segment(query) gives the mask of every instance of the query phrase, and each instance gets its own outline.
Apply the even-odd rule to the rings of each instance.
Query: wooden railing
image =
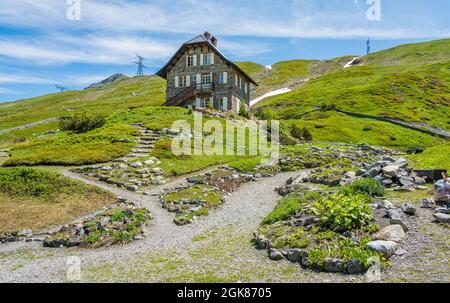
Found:
[[[166,106],[176,106],[178,105],[187,99],[193,97],[197,94],[202,93],[209,93],[213,92],[214,88],[214,84],[212,83],[204,83],[200,84],[193,84],[185,89],[165,103]]]

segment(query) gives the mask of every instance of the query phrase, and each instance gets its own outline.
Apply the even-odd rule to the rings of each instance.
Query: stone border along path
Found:
[[[183,226],[176,226],[173,222],[173,215],[161,207],[158,196],[160,190],[185,182],[185,178],[177,180],[149,191],[149,196],[130,192],[102,182],[92,180],[74,172],[64,171],[64,175],[91,185],[97,186],[129,200],[139,202],[153,214],[154,218],[145,232],[146,239],[122,246],[115,246],[91,250],[79,248],[68,248],[53,249],[43,248],[41,242],[16,242],[0,245],[0,282],[65,282],[68,267],[67,262],[67,256],[79,256],[82,261],[81,268],[98,265],[102,262],[114,263],[127,260],[131,257],[145,257],[145,255],[169,249],[175,251],[192,249],[192,238],[217,228],[222,228],[232,225],[241,232],[251,235],[258,226],[263,218],[273,210],[280,197],[273,189],[282,185],[291,177],[296,176],[300,172],[293,172],[281,173],[273,177],[264,178],[257,181],[244,184],[231,196],[226,198],[226,202],[207,216],[201,218],[189,225]],[[24,257],[23,252],[28,249],[34,257]],[[10,269],[19,263],[21,268]]]
[[[130,125],[139,128],[140,134],[138,138],[138,143],[129,154],[121,158],[117,159],[118,160],[130,161],[134,158],[144,157],[149,155],[149,153],[153,151],[155,142],[161,137],[161,133],[153,131],[146,129],[142,123],[139,123]]]

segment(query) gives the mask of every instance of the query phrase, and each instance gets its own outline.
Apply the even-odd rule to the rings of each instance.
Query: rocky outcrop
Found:
[[[85,88],[85,90],[100,88],[104,87],[104,86],[112,84],[120,81],[129,78],[128,76],[121,74],[115,74],[97,83],[95,83]]]

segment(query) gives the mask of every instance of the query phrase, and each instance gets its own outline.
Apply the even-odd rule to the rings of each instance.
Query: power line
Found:
[[[55,87],[61,91],[59,92],[64,92],[68,90],[67,88],[62,86],[58,85],[55,84]]]
[[[144,58],[137,53],[135,53],[136,57],[138,58],[138,62],[132,62],[138,66],[137,75],[138,76],[143,76],[144,74],[144,68],[147,69],[148,69],[148,67],[144,65],[143,61],[144,63],[145,58]]]

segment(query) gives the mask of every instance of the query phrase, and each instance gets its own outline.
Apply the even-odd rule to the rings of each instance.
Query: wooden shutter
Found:
[[[229,110],[228,109],[228,99],[227,97],[223,97],[223,108],[221,108],[225,111]]]
[[[189,56],[190,58],[189,54],[187,54],[186,59],[186,67],[189,67]]]
[[[245,93],[248,93],[248,85],[249,84],[245,83]]]
[[[203,56],[204,58],[203,54],[200,54],[200,65],[202,66],[204,62],[203,59],[204,61]]]
[[[235,85],[238,86],[238,76],[236,73],[235,78]]]
[[[192,76],[188,75],[186,77],[186,86],[189,87],[191,83],[191,77]]]
[[[178,88],[179,86],[179,77],[177,76],[175,76],[175,88]]]
[[[213,65],[214,65],[215,58],[215,54],[213,53],[211,53],[210,56],[210,64]]]
[[[202,83],[201,74],[196,74],[196,83],[197,85]]]
[[[194,61],[193,66],[196,67],[197,65],[197,55],[193,55],[193,59]]]
[[[228,82],[228,73],[227,72],[223,72],[223,80],[224,78],[223,84],[227,84]]]
[[[195,102],[195,106],[196,108],[200,108],[200,104],[201,106],[200,102],[200,98],[197,97]]]

